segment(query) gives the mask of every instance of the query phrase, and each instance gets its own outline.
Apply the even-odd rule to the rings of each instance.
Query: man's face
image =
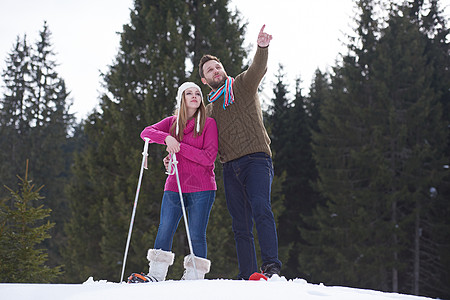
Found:
[[[208,84],[209,85],[211,89],[215,90],[224,84],[225,81],[227,77],[227,75],[221,63],[215,60],[208,60],[203,66],[203,68],[204,78],[201,79],[204,84]]]

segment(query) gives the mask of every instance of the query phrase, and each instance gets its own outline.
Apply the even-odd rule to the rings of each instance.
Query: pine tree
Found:
[[[310,131],[318,131],[318,122],[321,115],[320,111],[321,105],[326,99],[330,97],[330,91],[329,74],[322,73],[318,68],[315,73],[314,81],[312,83],[310,88],[309,97],[305,101],[305,109],[308,116]]]
[[[376,194],[369,189],[369,182],[367,178],[371,175],[375,161],[368,158],[373,155],[371,146],[373,134],[369,122],[376,119],[375,101],[372,96],[375,88],[369,80],[376,42],[377,22],[373,18],[373,1],[359,1],[360,15],[357,29],[358,35],[349,46],[350,54],[343,57],[343,66],[335,68],[335,74],[332,78],[332,90],[329,98],[325,98],[321,106],[321,117],[318,130],[313,132],[313,151],[319,176],[316,186],[326,201],[325,206],[318,206],[315,213],[308,222],[310,227],[317,229],[312,231],[308,228],[303,229],[303,235],[308,244],[300,259],[311,279],[355,286],[359,285],[369,287],[383,285],[383,277],[377,269],[369,269],[379,267],[371,260],[376,259],[381,261],[384,257],[381,251],[378,257],[372,257],[384,238],[373,234],[373,228],[362,225],[372,222],[378,224],[376,214],[370,214],[371,211],[377,211],[377,205],[382,206],[377,200]]]
[[[399,274],[397,278],[393,277],[393,288],[418,294],[418,280],[420,265],[420,254],[421,250],[419,233],[421,220],[427,213],[424,204],[430,185],[441,181],[436,168],[443,163],[438,152],[443,138],[443,129],[441,119],[441,110],[431,85],[432,77],[432,67],[428,62],[425,54],[426,39],[420,32],[418,26],[413,24],[409,18],[391,12],[388,24],[377,51],[380,55],[379,62],[375,68],[375,80],[380,81],[379,98],[389,100],[384,102],[386,113],[386,131],[381,142],[385,155],[383,165],[390,174],[392,179],[385,187],[388,192],[387,198],[392,205],[392,223],[397,227],[393,242],[402,247],[397,247],[398,251],[394,254],[397,261],[403,261],[399,266]],[[414,270],[410,270],[402,265],[414,265]],[[408,227],[416,228],[415,232],[408,232]],[[414,288],[406,290],[412,280]],[[408,264],[408,259],[414,264]]]
[[[312,132],[317,131],[321,105],[329,96],[329,84],[324,74],[317,70],[314,81],[311,86],[309,96],[305,98],[301,93],[299,78],[296,82],[296,91],[294,105],[290,110],[290,117],[289,136],[291,136],[291,151],[296,154],[290,158],[291,164],[288,165],[288,178],[286,186],[287,207],[285,220],[290,228],[289,240],[294,241],[294,245],[292,248],[288,270],[292,277],[300,275],[304,278],[309,278],[302,263],[303,251],[304,247],[307,243],[302,236],[301,231],[304,229],[312,229],[306,220],[312,215],[316,206],[322,204],[323,200],[320,195],[314,188],[313,183],[317,180],[318,176],[311,145],[312,141]]]
[[[104,77],[107,92],[101,99],[100,112],[93,113],[83,125],[87,140],[86,146],[75,160],[73,181],[68,188],[70,192],[72,218],[66,229],[69,237],[67,250],[65,254],[68,277],[72,280],[83,280],[89,276],[95,276],[112,280],[118,280],[120,272],[139,171],[143,141],[138,137],[143,128],[172,114],[178,85],[188,79],[199,82],[197,73],[189,72],[189,65],[197,66],[201,48],[224,58],[224,63],[233,58],[234,65],[226,66],[228,72],[242,68],[241,30],[231,30],[235,25],[240,28],[237,17],[230,14],[226,8],[226,1],[136,1],[131,13],[130,24],[126,24],[121,35],[121,46],[115,61]],[[165,178],[162,160],[165,155],[164,147],[150,144],[148,161],[149,169],[144,175],[127,264],[126,272],[146,272],[148,265],[146,258],[147,249],[153,246],[159,219],[159,212]],[[208,228],[209,254],[235,258],[235,253],[226,253],[222,242],[232,242],[231,235],[224,230],[225,224],[213,221]],[[174,239],[173,250],[176,255],[176,260],[167,278],[181,278],[183,256],[188,254],[186,238],[181,225]],[[225,213],[223,193],[219,190],[211,216],[211,221]],[[227,259],[221,258],[212,269],[211,275],[226,270],[224,277],[232,272]]]
[[[288,91],[285,82],[283,70],[283,66],[279,64],[278,74],[276,75],[277,81],[273,90],[275,97],[272,101],[273,104],[269,106],[268,117],[268,122],[270,125],[271,134],[270,134],[272,150],[274,153],[274,160],[277,160],[275,171],[275,175],[281,175],[282,170],[286,170],[286,164],[289,164],[286,158],[283,160],[286,154],[284,144],[288,132],[289,122],[288,115],[290,106],[290,102],[287,98]]]
[[[23,162],[22,160],[25,155],[26,150],[31,146],[29,142],[30,134],[29,125],[25,111],[29,95],[30,61],[30,50],[24,35],[23,40],[18,36],[15,44],[6,61],[6,69],[2,75],[6,92],[0,100],[1,111],[0,112],[0,132],[1,148],[0,155],[1,159],[0,170],[0,183],[11,186],[16,184],[14,177],[10,174],[18,174],[19,167]],[[7,196],[6,191],[1,191],[0,197]]]
[[[319,205],[311,217],[304,216],[309,226],[302,229],[302,236],[307,242],[300,257],[300,264],[308,274],[312,281],[328,282],[334,284],[343,284],[353,286],[361,285],[370,286],[379,284],[378,270],[369,270],[367,266],[372,258],[369,254],[374,251],[379,240],[373,236],[370,227],[360,225],[371,219],[370,208],[363,205],[365,203],[377,203],[373,194],[368,192],[366,179],[371,170],[373,161],[367,159],[371,154],[370,142],[371,132],[367,124],[372,117],[374,101],[372,95],[374,88],[368,80],[376,43],[377,22],[373,17],[373,1],[358,1],[360,13],[356,30],[358,36],[352,38],[349,46],[349,54],[343,57],[343,66],[334,68],[330,97],[325,97],[320,107],[320,118],[313,133],[313,151],[319,178],[316,183],[317,190],[326,201],[325,205]],[[364,242],[372,238],[370,245]],[[361,259],[367,257],[367,261]]]
[[[445,132],[441,116],[442,111],[433,88],[433,67],[426,54],[426,38],[420,31],[420,27],[412,21],[405,7],[392,6],[385,29],[379,30],[371,25],[372,7],[370,1],[359,1],[362,11],[359,28],[361,43],[351,45],[352,54],[346,56],[342,67],[336,69],[332,84],[334,99],[324,102],[318,131],[313,134],[315,157],[319,172],[318,188],[327,201],[325,206],[319,206],[310,221],[317,230],[303,232],[305,239],[311,244],[302,260],[314,278],[333,284],[343,284],[367,288],[413,293],[425,266],[420,264],[420,257],[426,252],[428,258],[435,256],[435,250],[424,249],[421,235],[434,205],[429,202],[429,187],[442,183],[442,142]]]
[[[55,211],[50,220],[56,223],[51,232],[54,239],[46,240],[45,244],[49,249],[50,265],[57,265],[61,263],[60,259],[59,246],[64,243],[63,224],[67,217],[67,207],[63,189],[64,184],[68,176],[68,164],[71,154],[66,151],[66,146],[70,129],[75,119],[68,111],[71,104],[68,99],[69,94],[64,81],[56,71],[57,65],[51,42],[51,33],[46,22],[39,34],[39,38],[35,45],[29,47],[25,37],[21,41],[19,37],[7,60],[7,68],[3,74],[3,78],[6,86],[5,95],[1,102],[2,110],[0,128],[4,140],[1,144],[2,168],[0,175],[0,181],[5,184],[15,184],[13,174],[18,174],[24,159],[30,159],[31,165],[31,174],[36,182],[48,186],[43,193],[47,200],[45,205]]]
[[[450,199],[450,176],[448,170],[448,166],[444,165],[445,176],[439,185],[431,187],[429,198],[432,204],[428,203],[430,214],[422,219],[422,239],[430,253],[423,253],[421,260],[421,274],[418,287],[420,286],[419,293],[437,297],[446,298],[450,297],[450,271],[450,223],[448,218],[449,206],[445,204],[445,199]],[[445,17],[441,7],[442,2],[437,0],[423,1],[416,0],[409,3],[407,12],[413,22],[419,25],[421,32],[427,36],[426,43],[426,53],[429,63],[433,66],[431,87],[442,108],[442,119],[445,124],[450,124],[450,92],[448,88],[450,81],[448,68],[450,64],[448,36],[449,32],[448,21]],[[446,145],[443,151],[443,157],[450,157],[450,131],[447,130]]]
[[[441,73],[441,66],[436,65],[434,61],[443,58],[435,53],[430,27],[418,17],[423,13],[425,7],[415,6],[418,2],[408,6],[399,7],[400,13],[391,15],[385,36],[380,41],[380,52],[383,57],[392,56],[389,61],[382,61],[383,65],[390,64],[393,77],[389,78],[388,72],[379,67],[379,77],[386,81],[396,79],[396,84],[386,84],[394,107],[391,114],[395,116],[396,126],[399,130],[395,144],[391,142],[391,151],[403,153],[395,155],[403,158],[401,162],[396,159],[397,171],[408,175],[407,181],[402,184],[412,186],[405,192],[404,200],[400,202],[403,207],[398,207],[398,217],[403,217],[414,230],[405,232],[407,252],[402,254],[403,259],[410,261],[404,271],[403,282],[399,282],[399,288],[411,293],[439,297],[448,295],[448,289],[445,293],[441,286],[446,286],[444,278],[449,278],[445,262],[439,254],[449,248],[447,243],[441,243],[450,232],[447,222],[435,213],[439,210],[446,209],[439,200],[442,195],[432,197],[429,192],[431,187],[443,186],[445,146],[442,142],[446,138],[445,121],[442,117],[441,92],[441,78],[436,82],[436,73]],[[404,66],[405,72],[399,72],[400,66]],[[437,226],[441,227],[438,232],[432,229]],[[433,15],[431,11],[428,16]]]
[[[31,139],[35,150],[30,153],[34,177],[38,179],[47,186],[44,196],[48,199],[48,205],[54,213],[51,219],[56,224],[51,233],[54,238],[49,241],[50,255],[53,264],[61,264],[60,246],[64,244],[64,237],[63,226],[68,217],[67,202],[63,189],[68,177],[68,163],[72,154],[65,150],[69,140],[68,135],[74,123],[74,116],[69,111],[71,104],[65,82],[59,75],[56,69],[57,65],[51,41],[51,32],[46,22],[39,34],[31,60],[31,87],[32,95],[28,109],[28,119],[35,123],[31,128]]]
[[[43,186],[37,188],[28,177],[28,160],[24,178],[19,177],[20,183],[19,182],[20,189],[15,191],[7,187],[6,188],[10,193],[10,198],[3,199],[0,204],[0,267],[2,271],[0,275],[0,282],[43,283],[49,283],[54,281],[61,273],[60,267],[56,267],[52,268],[46,265],[48,258],[46,249],[40,248],[42,241],[51,237],[49,233],[54,224],[48,221],[42,225],[42,221],[50,216],[51,209],[43,208],[43,205],[36,205],[36,202],[40,202],[44,198],[38,193],[42,190]]]
[[[272,148],[275,174],[281,181],[281,192],[283,196],[283,210],[279,218],[279,236],[280,252],[287,252],[283,256],[284,261],[283,274],[288,277],[295,278],[302,274],[297,259],[302,240],[299,233],[299,228],[305,225],[302,221],[301,214],[309,214],[315,202],[311,197],[312,188],[309,183],[314,166],[311,156],[309,121],[305,111],[305,100],[299,87],[300,79],[296,83],[296,89],[295,98],[292,102],[287,99],[288,91],[284,79],[283,67],[280,65],[277,76],[278,82],[275,83],[273,104],[269,106],[268,117],[269,130]]]

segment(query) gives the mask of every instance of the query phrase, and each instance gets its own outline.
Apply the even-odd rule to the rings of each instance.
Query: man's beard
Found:
[[[219,82],[217,82],[213,80],[209,81],[208,84],[211,88],[211,89],[216,90],[222,86],[223,85],[224,85],[226,78],[226,76],[223,76],[223,79]]]

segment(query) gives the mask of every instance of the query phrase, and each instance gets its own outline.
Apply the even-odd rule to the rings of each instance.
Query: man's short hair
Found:
[[[203,56],[200,60],[199,67],[199,73],[201,78],[204,78],[203,65],[207,62],[211,60],[214,60],[220,63],[221,63],[219,59],[216,57],[212,55],[208,54],[204,55]]]

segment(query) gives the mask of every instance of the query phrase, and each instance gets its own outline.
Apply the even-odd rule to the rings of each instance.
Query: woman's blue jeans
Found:
[[[188,223],[194,254],[199,257],[206,258],[207,252],[206,231],[210,213],[215,197],[215,190],[205,191],[189,193],[183,193],[183,198],[188,218]],[[182,216],[182,209],[179,192],[165,191],[162,200],[160,216],[160,222],[154,246],[155,249],[161,249],[165,251],[171,251],[173,239],[174,235]]]
[[[253,153],[223,164],[223,168],[225,192],[228,210],[232,218],[232,226],[234,234],[239,267],[239,273],[238,278],[244,279],[248,279],[251,274],[258,271],[254,239],[253,234],[253,224],[255,223],[258,236],[261,253],[262,265],[273,263],[277,263],[281,268],[281,263],[278,258],[278,242],[275,222],[271,207],[270,193],[274,174],[272,160],[267,153]]]

